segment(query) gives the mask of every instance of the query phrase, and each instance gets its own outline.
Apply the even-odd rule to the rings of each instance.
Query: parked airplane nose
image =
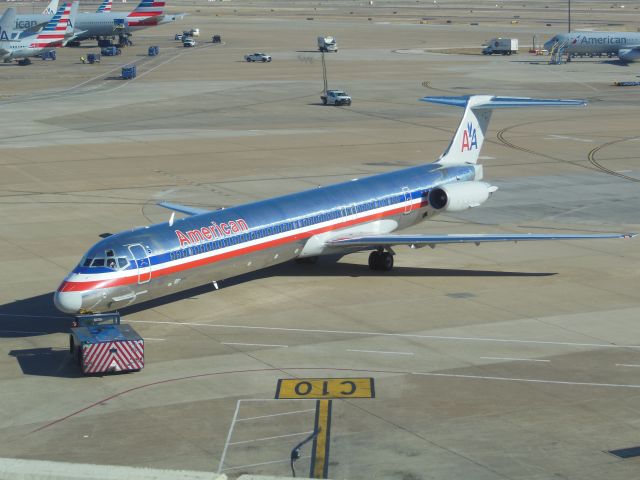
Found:
[[[57,291],[54,295],[54,303],[57,309],[65,313],[78,313],[81,308],[82,304],[82,296],[81,292],[63,292]]]

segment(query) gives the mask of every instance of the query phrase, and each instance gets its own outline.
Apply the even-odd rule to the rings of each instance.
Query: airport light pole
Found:
[[[568,0],[568,33],[571,33],[571,0]]]

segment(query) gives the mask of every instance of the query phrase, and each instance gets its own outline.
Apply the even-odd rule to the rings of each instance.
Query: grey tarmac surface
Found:
[[[613,87],[613,81],[634,79],[638,70],[607,59],[586,59],[555,67],[524,51],[514,57],[444,54],[435,49],[468,48],[497,35],[519,35],[522,45],[564,29],[562,3],[525,2],[497,9],[489,2],[442,7],[376,2],[374,9],[340,2],[256,2],[197,5],[177,3],[173,10],[191,13],[181,22],[141,32],[122,57],[104,58],[100,65],[81,65],[78,57],[97,48],[63,49],[54,63],[36,60],[32,66],[1,65],[0,206],[0,457],[213,471],[289,476],[289,451],[313,429],[313,401],[273,400],[278,379],[302,377],[375,377],[376,399],[334,401],[329,474],[330,478],[637,479],[640,459],[621,460],[606,451],[640,445],[639,240],[471,245],[419,249],[397,248],[396,269],[384,274],[368,271],[366,252],[309,265],[287,264],[196,291],[123,313],[146,339],[147,365],[141,373],[81,378],[67,352],[69,318],[54,310],[51,293],[100,234],[168,220],[171,214],[155,205],[159,199],[217,208],[430,161],[446,148],[461,111],[416,101],[422,96],[478,93],[589,99],[587,109],[496,111],[482,155],[486,178],[500,188],[484,206],[462,214],[444,215],[414,228],[414,232],[640,232],[639,90]],[[326,56],[330,86],[347,89],[355,99],[352,108],[320,106],[321,68],[314,37],[324,33],[336,35],[340,53]],[[615,22],[634,29],[633,16],[598,2],[577,2],[576,23],[588,29]],[[202,44],[184,50],[172,35],[192,25],[201,28]],[[116,79],[121,64],[138,62],[138,78],[130,83]],[[256,50],[274,56],[270,64],[246,64],[241,57]],[[297,463],[298,473],[309,472],[309,447]],[[143,56],[152,43],[161,46],[158,58]],[[206,43],[216,33],[223,36],[224,45]]]

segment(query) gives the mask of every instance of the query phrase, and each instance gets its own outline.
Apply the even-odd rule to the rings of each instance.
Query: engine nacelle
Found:
[[[499,188],[484,182],[474,181],[466,181],[448,184],[432,189],[429,194],[428,198],[430,206],[435,209],[453,212],[460,212],[480,205],[486,201],[492,193]]]
[[[624,62],[632,62],[640,60],[640,50],[632,48],[625,48],[623,49],[619,49],[618,54],[619,59]]]

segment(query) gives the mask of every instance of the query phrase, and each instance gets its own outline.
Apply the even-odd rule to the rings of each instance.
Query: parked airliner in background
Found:
[[[78,5],[75,1],[73,5],[69,3],[62,4],[52,18],[39,33],[26,36],[14,37],[10,31],[11,25],[13,25],[16,14],[15,9],[11,8],[6,10],[0,20],[0,30],[4,32],[9,31],[11,40],[0,40],[0,58],[4,62],[9,62],[14,59],[32,57],[38,55],[46,50],[62,46],[67,40],[73,36],[73,30],[70,23],[77,10]]]
[[[135,31],[174,21],[180,15],[164,15],[165,0],[142,0],[132,12],[115,12],[111,11],[97,12],[84,12],[78,13],[75,28],[82,33],[77,35],[77,41],[95,38],[113,38],[128,35]],[[16,17],[15,30],[27,30],[32,31],[50,20],[50,15],[38,14],[23,14]]]
[[[425,97],[424,101],[465,108],[462,120],[447,150],[436,162],[220,210],[210,211],[168,203],[160,205],[190,216],[175,221],[173,213],[168,222],[126,231],[107,237],[93,246],[63,281],[54,296],[55,304],[60,311],[76,314],[82,312],[96,313],[114,310],[211,282],[217,287],[216,281],[294,259],[313,259],[320,255],[349,253],[361,250],[372,250],[368,264],[374,270],[390,270],[393,265],[393,245],[406,245],[417,247],[440,244],[540,240],[624,238],[634,234],[509,234],[397,235],[392,232],[409,227],[442,212],[457,212],[481,205],[498,188],[482,181],[482,167],[477,162],[493,108],[509,107],[552,106],[577,106],[586,104],[580,100],[550,100],[489,96]]]
[[[622,62],[632,62],[640,60],[640,33],[632,32],[574,32],[555,35],[544,44],[544,48],[550,52],[557,48],[561,48],[571,59],[571,56],[595,56],[606,55],[610,57],[617,56]]]

